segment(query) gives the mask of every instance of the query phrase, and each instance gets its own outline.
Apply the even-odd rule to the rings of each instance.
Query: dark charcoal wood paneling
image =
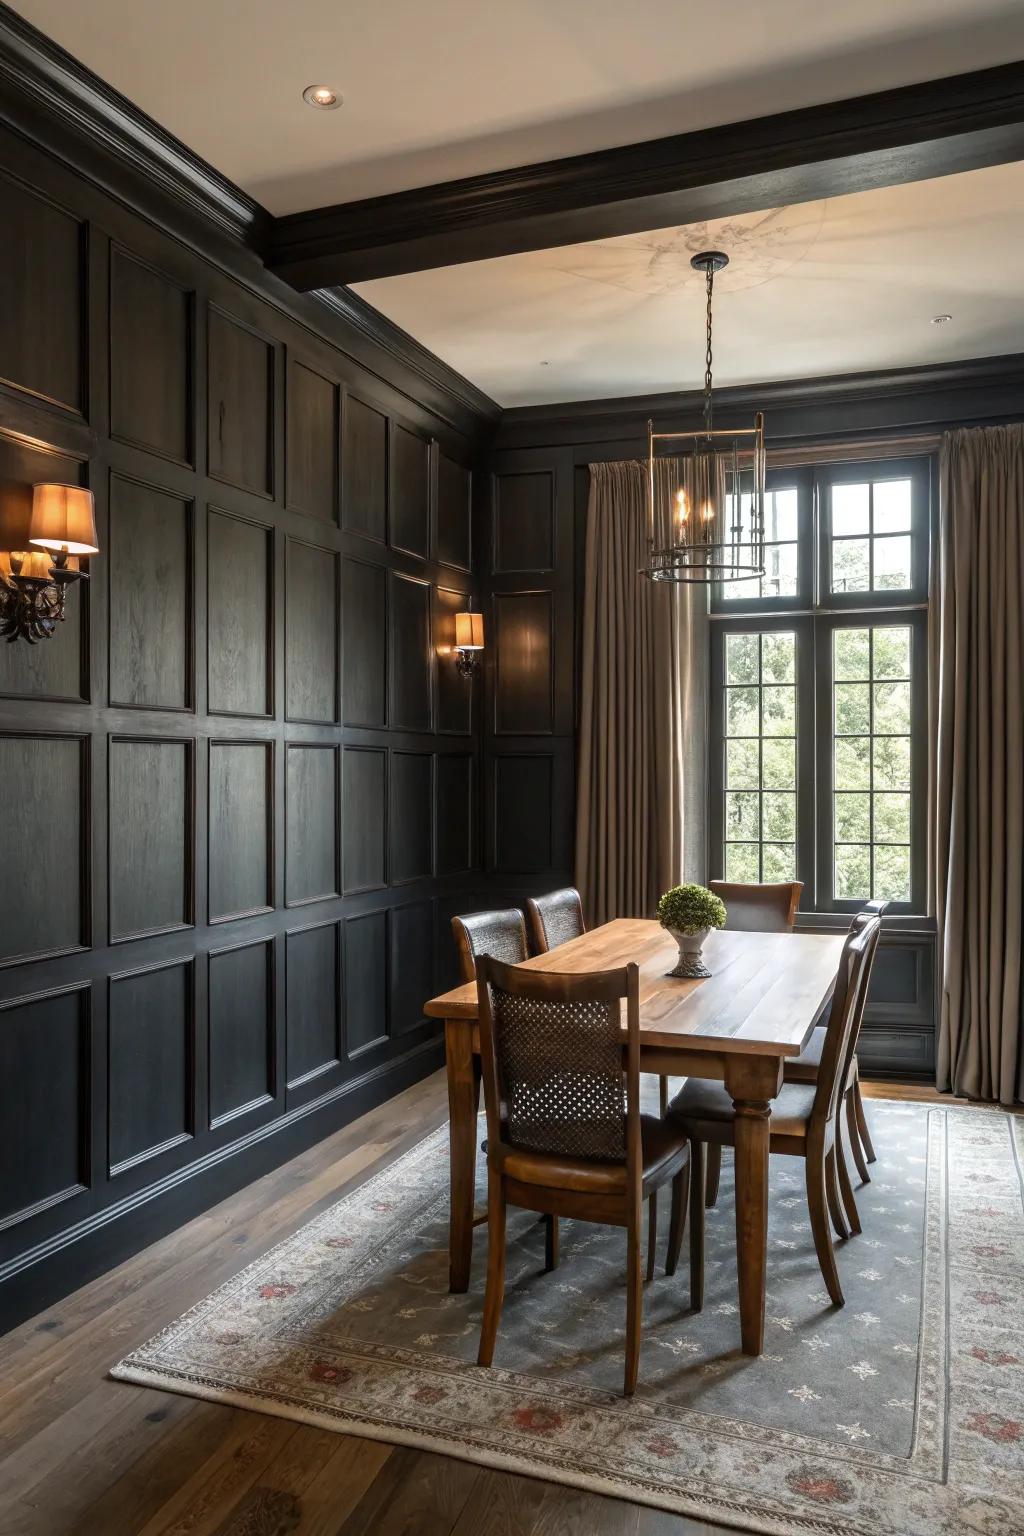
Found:
[[[0,1231],[73,1197],[89,1184],[89,992],[85,988],[0,1006],[0,1170]]]
[[[0,643],[0,695],[80,700],[88,696],[88,657],[86,617],[89,605],[88,583],[74,584],[68,592],[65,621],[49,641],[36,645]],[[12,498],[21,501],[21,516],[26,528],[31,511],[31,485],[39,480],[83,484],[83,465],[66,456],[37,450],[0,430],[0,492],[9,516]]]
[[[552,757],[537,755],[509,755],[494,755],[491,763],[493,779],[492,798],[492,842],[495,872],[538,872],[550,868],[554,863],[551,819],[554,788],[554,766]]]
[[[207,520],[207,618],[208,708],[211,713],[265,716],[273,713],[272,612],[273,608],[273,535],[270,529],[210,508]]]
[[[287,406],[287,458],[286,462],[287,502],[289,507],[333,523],[337,521],[338,482],[339,385],[293,357],[289,364]]]
[[[287,1087],[292,1089],[336,1064],[341,1058],[339,992],[339,924],[333,923],[289,933],[286,943],[287,993]]]
[[[275,1094],[273,944],[269,939],[257,943],[214,952],[209,955],[209,1096],[211,1128],[218,1126],[266,1103]]]
[[[346,920],[344,927],[344,980],[346,1049],[350,1060],[372,1047],[385,1044],[388,1038],[387,993],[388,960],[387,947],[388,914],[384,912],[373,912]]]
[[[384,542],[387,538],[388,460],[388,419],[382,414],[349,393],[344,404],[343,481],[343,521],[345,529]]]
[[[6,177],[2,182],[3,232],[0,250],[0,379],[72,410],[82,411],[85,401],[84,279],[86,244],[85,226],[71,215]]]
[[[473,789],[474,781],[474,761],[470,754],[439,754],[436,761],[437,847],[437,873],[439,877],[466,871],[474,866],[473,834],[476,817]]]
[[[111,738],[109,752],[109,884],[110,934],[112,941],[191,924],[194,910],[193,745],[189,741],[128,738]]]
[[[286,555],[286,606],[285,639],[286,716],[289,720],[334,723],[338,718],[338,555],[319,547],[289,538]]]
[[[273,905],[272,746],[265,742],[210,742],[209,778],[209,919],[213,922],[270,909]]]
[[[337,749],[333,747],[289,745],[287,749],[286,808],[286,899],[289,906],[339,894],[337,839]]]
[[[431,639],[431,589],[428,582],[393,572],[390,591],[388,664],[390,679],[390,723],[393,728],[417,731],[430,731],[432,722],[431,678],[433,661]]]
[[[211,305],[208,316],[208,456],[210,475],[240,488],[268,496],[274,495],[274,348],[264,337],[257,335]]]
[[[110,251],[110,435],[182,463],[193,462],[192,295],[172,280],[148,267],[115,244]]]
[[[555,480],[550,470],[498,474],[494,478],[494,525],[492,539],[492,570],[496,573],[547,571],[555,566]]]
[[[494,668],[494,732],[500,735],[552,734],[554,722],[553,636],[554,608],[552,594],[547,591],[495,593],[493,603],[496,657]]]
[[[462,980],[458,954],[451,925],[452,918],[479,909],[487,904],[487,899],[474,894],[460,894],[453,897],[439,897],[434,899],[435,959],[434,987],[437,993],[449,990],[460,984]]]
[[[346,894],[383,887],[386,882],[386,833],[385,829],[387,752],[383,749],[363,748],[347,748],[344,753],[343,774],[343,831],[342,844],[344,889]]]
[[[430,445],[423,438],[394,423],[392,430],[392,464],[390,506],[390,540],[392,547],[426,559],[429,552],[430,532]]]
[[[391,756],[389,836],[389,878],[392,885],[430,877],[433,872],[433,759],[430,753],[393,752]]]
[[[472,727],[473,680],[460,674],[456,666],[455,639],[455,613],[469,610],[471,596],[467,592],[438,587],[434,591],[434,647],[437,684],[437,731],[447,734],[470,734]]]
[[[0,962],[74,949],[87,942],[87,885],[82,877],[86,859],[87,801],[84,792],[86,743],[76,737],[0,735],[0,790],[4,823],[0,886]]]
[[[110,485],[110,702],[150,708],[186,709],[192,704],[192,503],[150,486],[112,474]]]
[[[433,995],[434,981],[433,921],[431,902],[424,902],[395,907],[390,914],[390,1027],[392,1037],[399,1037],[423,1023],[422,1005]]]
[[[386,725],[387,703],[387,571],[384,567],[345,557],[342,562],[343,682],[343,710],[345,725],[380,727]]]
[[[193,1135],[195,1116],[194,1091],[194,1051],[193,960],[112,976],[109,991],[108,1146],[110,1173],[114,1176],[169,1149]]]
[[[436,517],[436,558],[443,563],[468,572],[471,568],[471,477],[469,471],[443,453],[438,454],[437,512]]]

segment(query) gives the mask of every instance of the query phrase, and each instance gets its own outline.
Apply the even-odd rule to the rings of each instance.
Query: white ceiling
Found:
[[[723,385],[907,366],[1024,351],[1024,164],[1017,163],[934,180],[690,226],[507,257],[355,285],[357,292],[506,407],[698,387],[704,364],[704,278],[688,266],[691,253],[718,247],[732,259],[715,283],[715,380]],[[949,312],[949,324],[932,325],[932,315]]]
[[[276,214],[712,125],[987,66],[1024,56],[1024,5],[1016,0],[723,0],[712,6],[683,0],[358,0],[13,0],[13,7]],[[302,104],[301,91],[311,83],[327,83],[345,96],[341,110],[321,113]]]

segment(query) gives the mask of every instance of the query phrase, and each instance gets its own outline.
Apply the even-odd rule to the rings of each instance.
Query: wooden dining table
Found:
[[[748,1356],[762,1353],[764,1333],[768,1210],[769,1128],[772,1102],[782,1087],[784,1061],[799,1054],[830,1000],[845,936],[792,933],[712,932],[702,950],[710,978],[684,981],[667,975],[678,958],[674,939],[654,921],[618,918],[525,963],[526,968],[568,974],[614,969],[635,960],[640,969],[641,1070],[661,1076],[693,1076],[722,1080],[735,1107],[735,1191],[737,1263],[742,1349]],[[466,1292],[471,1273],[480,1085],[476,984],[470,982],[427,1002],[425,1014],[445,1021],[446,1065],[450,1114],[450,1291]]]

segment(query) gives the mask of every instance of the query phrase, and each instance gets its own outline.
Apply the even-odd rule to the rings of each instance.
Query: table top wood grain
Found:
[[[667,976],[678,958],[675,940],[653,920],[616,919],[525,963],[526,968],[566,974],[613,969],[634,961],[640,966],[640,1024],[642,1045],[660,1049],[787,1056],[798,1056],[831,996],[845,935],[713,931],[704,945],[703,958],[712,974],[707,980],[684,980]],[[476,984],[469,983],[428,1001],[424,1010],[427,1016],[451,1020],[477,1020]]]

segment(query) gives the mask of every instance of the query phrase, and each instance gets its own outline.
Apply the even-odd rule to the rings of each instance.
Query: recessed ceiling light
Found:
[[[953,317],[948,313],[943,313],[932,316],[931,324],[936,325],[942,325],[951,321]]]
[[[549,360],[540,360],[539,366],[545,367],[550,366]]]
[[[326,110],[337,109],[342,103],[342,98],[327,85],[309,85],[302,93],[303,99],[307,104],[313,107]]]

